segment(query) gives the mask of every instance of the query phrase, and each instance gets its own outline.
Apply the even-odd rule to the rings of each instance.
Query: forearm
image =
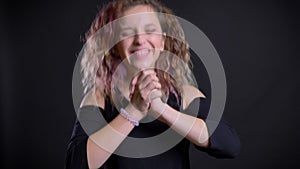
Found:
[[[203,147],[208,147],[209,145],[209,136],[206,124],[203,120],[180,112],[167,105],[166,105],[165,109],[163,113],[160,117],[159,119],[167,124],[178,133],[186,138],[196,145]]]
[[[107,125],[101,129],[90,136],[87,143],[87,156],[89,168],[98,168],[104,164],[105,162],[121,143],[128,135],[133,129],[134,125],[129,121],[120,115],[119,115]],[[140,117],[134,116],[138,121],[142,118]],[[126,109],[128,111],[132,111],[127,109]]]

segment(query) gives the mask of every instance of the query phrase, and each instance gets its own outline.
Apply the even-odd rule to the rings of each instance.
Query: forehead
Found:
[[[132,15],[135,14],[149,12],[155,12],[151,6],[147,5],[137,5],[132,7],[131,7],[128,9],[124,11],[122,16]]]
[[[118,21],[120,26],[122,27],[127,26],[134,27],[139,26],[152,24],[156,25],[160,25],[159,22],[157,15],[154,11],[152,7],[145,5],[138,5],[125,10],[122,16]]]

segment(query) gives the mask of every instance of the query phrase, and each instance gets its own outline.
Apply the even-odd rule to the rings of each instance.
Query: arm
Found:
[[[107,125],[90,136],[87,142],[87,156],[89,168],[97,168],[105,163],[105,162],[121,143],[128,135],[133,129],[134,125],[126,119],[120,115],[119,115],[114,119]],[[135,77],[132,83],[132,89],[130,92],[130,98],[131,102],[125,109],[130,115],[135,120],[139,121],[145,116],[150,104],[150,100],[147,98],[150,92],[155,89],[160,89],[160,85],[154,71],[143,71],[140,76]],[[99,97],[95,96],[93,100],[97,100],[97,105],[100,101],[100,106],[104,107],[104,100],[99,93]],[[123,92],[126,93],[126,91]]]
[[[97,168],[106,169],[105,161],[106,161],[114,150],[128,133],[134,128],[133,124],[121,116],[116,116],[109,124],[105,123],[105,120],[101,114],[105,113],[103,109],[97,106],[93,105],[86,105],[80,108],[78,115],[68,147],[66,155],[65,164],[65,169],[74,169],[93,168]],[[132,113],[129,106],[126,110]]]
[[[209,97],[205,99],[199,97],[200,103],[199,112],[197,117],[205,120],[208,130],[210,134],[210,146],[206,148],[198,146],[195,146],[195,148],[201,151],[203,151],[214,157],[219,158],[233,158],[237,156],[239,154],[240,150],[240,142],[239,137],[237,133],[233,127],[228,123],[225,121],[223,117],[218,121],[218,125],[216,126],[215,127],[216,123],[217,122],[212,119],[207,119],[210,107],[210,99]],[[194,103],[191,103],[190,106],[195,105]],[[211,128],[215,128],[214,132],[213,130],[212,132]]]
[[[208,147],[209,145],[209,136],[206,124],[205,123],[202,119],[194,117],[190,115],[185,114],[178,111],[169,106],[169,105],[162,103],[160,99],[156,99],[152,101],[151,107],[153,111],[158,112],[160,111],[160,108],[165,106],[165,109],[159,117],[160,118],[158,119],[167,124],[178,133],[183,136],[185,137],[193,143],[199,146],[204,147]]]
[[[120,115],[119,115],[107,125],[93,134],[88,138],[87,145],[87,154],[88,164],[89,168],[98,168],[104,164],[105,162],[115,150],[132,130],[135,126],[130,122]],[[129,105],[126,109],[127,112],[131,114],[132,117],[138,120],[141,120],[143,116],[137,116],[138,112],[131,107]]]
[[[183,103],[184,111],[190,111],[186,109],[194,109],[191,107],[198,108],[195,106],[199,106],[196,101],[200,101],[200,105],[199,109],[198,117],[191,116],[187,114],[179,112],[166,105],[165,111],[161,115],[159,119],[167,124],[177,132],[191,141],[195,145],[198,150],[204,151],[213,156],[219,158],[230,158],[234,157],[238,154],[240,146],[239,139],[235,130],[222,120],[220,121],[218,126],[212,135],[208,133],[211,133],[209,125],[210,123],[206,123],[206,118],[208,114],[210,103],[209,99],[206,99],[204,95],[197,89],[193,87],[184,87],[183,99]],[[159,112],[159,107],[164,106],[160,99],[152,100],[152,108]]]

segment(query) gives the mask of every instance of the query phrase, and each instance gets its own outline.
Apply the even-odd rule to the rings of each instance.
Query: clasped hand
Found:
[[[161,89],[161,85],[155,71],[153,70],[143,70],[137,74],[132,80],[129,87],[130,95],[130,101],[133,106],[144,115],[142,116],[145,117],[148,113],[153,116],[158,116],[159,111],[163,108],[164,104],[161,99],[162,94]]]

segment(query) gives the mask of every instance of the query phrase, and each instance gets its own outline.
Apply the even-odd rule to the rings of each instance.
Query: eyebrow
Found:
[[[128,30],[132,30],[134,28],[130,27],[125,27],[120,29],[122,30],[120,31]]]
[[[145,27],[148,27],[153,26],[157,27],[157,25],[153,23],[148,23],[150,24],[146,24]]]
[[[153,23],[148,23],[150,24],[147,24],[143,27],[151,27],[152,26],[157,27],[157,25]],[[135,28],[129,27],[125,27],[121,28],[122,31],[127,30],[131,30]]]

